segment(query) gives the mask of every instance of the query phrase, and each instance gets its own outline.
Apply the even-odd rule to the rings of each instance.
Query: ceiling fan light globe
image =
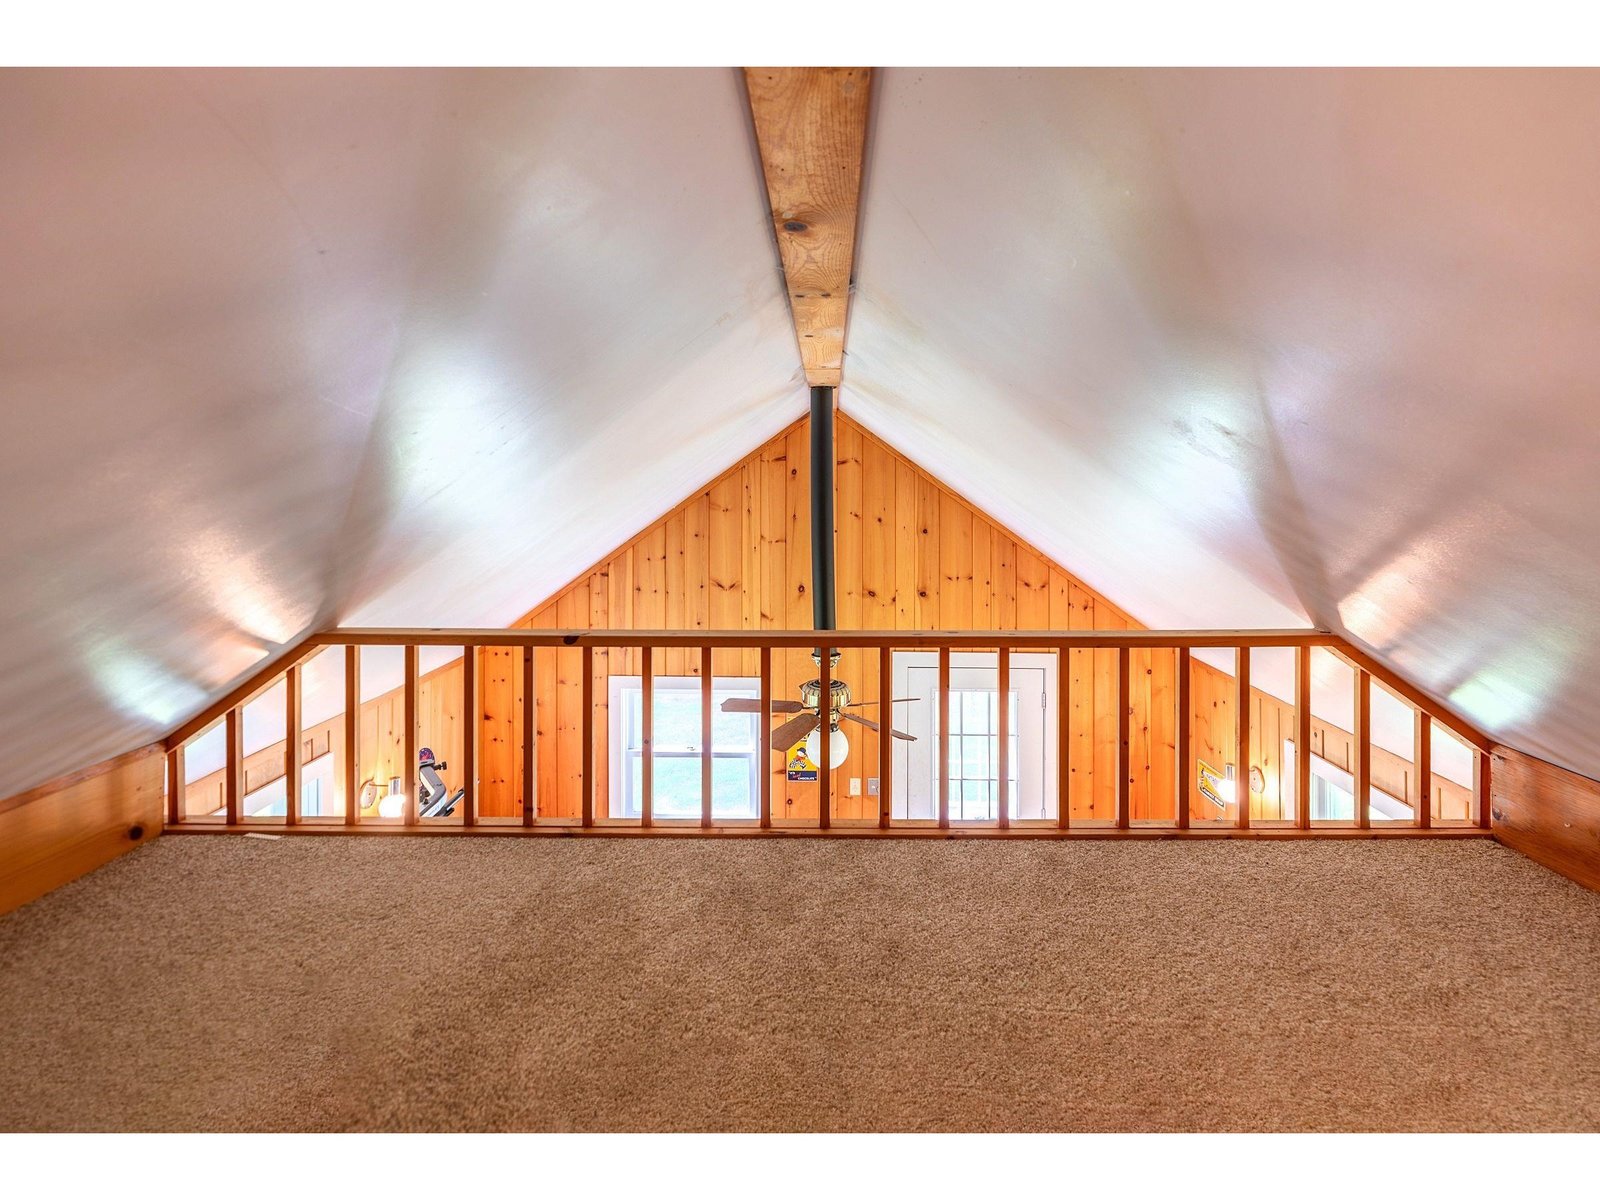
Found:
[[[830,735],[830,769],[841,765],[847,760],[849,753],[849,741],[842,729],[832,728]],[[820,763],[821,747],[821,732],[820,727],[811,732],[806,738],[805,749],[806,756],[814,763]]]

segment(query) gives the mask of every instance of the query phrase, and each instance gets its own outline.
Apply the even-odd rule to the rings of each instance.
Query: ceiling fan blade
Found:
[[[853,701],[849,704],[841,707],[851,707],[865,705],[873,705],[881,703],[881,700],[861,700],[859,701]],[[915,702],[921,701],[922,697],[894,697],[890,703]]]
[[[808,735],[820,725],[820,718],[815,713],[808,712],[787,721],[775,728],[772,732],[770,744],[774,750],[784,752]]]
[[[763,703],[750,696],[731,696],[721,703],[723,712],[760,712]],[[805,704],[799,701],[773,701],[773,712],[806,712]]]
[[[854,722],[878,732],[881,728],[877,722],[848,713],[842,713],[840,719]],[[891,728],[890,732],[893,736],[902,740],[911,741],[919,740],[914,736]]]

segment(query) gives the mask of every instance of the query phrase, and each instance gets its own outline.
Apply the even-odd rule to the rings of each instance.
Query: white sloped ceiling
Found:
[[[743,98],[735,71],[30,71],[0,70],[0,384],[9,450],[0,483],[0,741],[13,751],[0,796],[160,736],[286,644],[327,623],[501,625],[804,411],[805,399]]]
[[[1556,71],[892,71],[880,77],[842,407],[1156,627],[1316,624],[1342,632],[1506,742],[1593,776],[1600,775],[1600,402],[1600,74]]]
[[[802,412],[806,400],[736,71],[10,71],[0,71],[0,389],[10,449],[0,481],[0,737],[15,751],[0,795],[151,740],[311,629],[332,624],[503,625]],[[1153,626],[1326,626],[1343,632],[1510,744],[1600,776],[1598,427],[1593,393],[1600,375],[1600,80],[1586,72],[892,71],[879,74],[842,407]]]

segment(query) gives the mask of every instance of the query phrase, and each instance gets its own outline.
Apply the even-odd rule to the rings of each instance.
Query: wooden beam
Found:
[[[285,724],[286,736],[285,759],[285,775],[286,825],[293,825],[299,822],[301,795],[301,739],[302,735],[301,704],[301,674],[299,665],[293,665],[285,673]]]
[[[745,68],[745,81],[765,181],[773,228],[785,277],[801,361],[809,386],[840,386],[873,70],[861,67]]]

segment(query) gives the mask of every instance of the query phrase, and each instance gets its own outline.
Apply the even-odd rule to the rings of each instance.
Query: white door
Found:
[[[994,821],[998,815],[998,670],[995,653],[951,654],[949,814],[951,821]],[[1010,815],[1013,820],[1053,820],[1056,816],[1054,722],[1056,687],[1056,655],[1012,653],[1010,664]],[[894,656],[895,694],[920,699],[895,705],[899,727],[917,738],[916,742],[895,741],[894,818],[933,821],[938,818],[938,654],[898,651]]]

